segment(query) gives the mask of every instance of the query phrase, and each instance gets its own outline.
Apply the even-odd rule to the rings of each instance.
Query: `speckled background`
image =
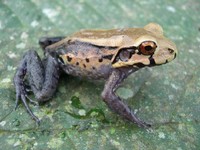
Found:
[[[166,1],[158,0],[135,0],[117,1],[113,0],[109,1],[87,0],[56,0],[52,1],[48,0],[0,0],[0,103],[0,141],[1,149],[75,149],[79,150],[86,149],[118,149],[122,150],[131,149],[175,149],[179,150],[190,149],[198,149],[200,144],[200,67],[198,63],[200,56],[199,50],[200,48],[200,0],[170,0]],[[125,81],[123,85],[117,92],[131,107],[135,109],[139,117],[153,124],[152,130],[147,130],[139,128],[135,125],[122,119],[108,109],[101,99],[100,94],[103,88],[103,83],[95,83],[68,76],[62,76],[57,92],[51,101],[39,107],[31,105],[32,110],[41,120],[41,125],[38,127],[26,112],[22,104],[16,111],[13,110],[15,103],[15,93],[12,81],[16,68],[24,52],[30,49],[36,49],[42,57],[42,52],[37,44],[39,37],[44,36],[67,35],[81,29],[104,28],[141,27],[150,22],[156,22],[163,26],[166,36],[172,39],[177,45],[179,52],[177,59],[171,63],[161,66],[143,69],[132,75]]]

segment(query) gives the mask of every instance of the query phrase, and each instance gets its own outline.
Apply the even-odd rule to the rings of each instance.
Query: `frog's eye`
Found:
[[[120,53],[119,52],[119,56],[120,60],[125,62],[129,60],[131,58],[133,51],[132,49],[122,49]]]
[[[156,43],[152,41],[146,41],[142,43],[139,45],[139,50],[142,54],[147,55],[152,55],[155,51],[157,47]]]

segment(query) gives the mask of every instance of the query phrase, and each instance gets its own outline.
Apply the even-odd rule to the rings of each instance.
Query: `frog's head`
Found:
[[[163,30],[161,26],[157,24],[153,23],[151,23],[142,28],[136,28],[133,32],[133,29],[127,37],[127,35],[124,36],[127,38],[125,44],[119,48],[117,52],[113,58],[112,59],[112,66],[116,68],[120,67],[129,66],[152,66],[164,64],[169,62],[175,59],[177,53],[177,49],[175,44],[171,41],[165,37],[163,35]],[[131,35],[131,32],[132,32],[133,35]]]

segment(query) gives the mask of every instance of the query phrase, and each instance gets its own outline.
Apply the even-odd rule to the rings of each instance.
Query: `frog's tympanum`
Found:
[[[25,76],[38,102],[43,102],[49,100],[55,92],[61,72],[64,72],[69,75],[81,77],[86,77],[89,79],[104,79],[106,80],[104,88],[101,95],[105,103],[116,113],[141,127],[149,127],[150,125],[137,118],[133,110],[120,99],[115,93],[122,81],[132,73],[145,66],[150,67],[167,63],[171,61],[176,57],[177,51],[176,45],[163,35],[163,30],[161,26],[155,23],[151,23],[142,28],[130,28],[107,30],[84,30],[76,33],[68,37],[46,37],[39,40],[40,45],[44,51],[44,58],[42,59],[38,56],[37,52],[33,50],[26,52],[20,63],[15,75],[14,80],[16,91],[16,109],[21,99],[28,112],[35,121],[39,123],[39,120],[32,112],[27,103],[27,100],[34,103],[27,95],[26,85],[24,84]]]

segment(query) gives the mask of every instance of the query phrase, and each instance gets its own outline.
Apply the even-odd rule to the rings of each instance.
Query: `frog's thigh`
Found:
[[[29,86],[30,84],[32,91],[33,89],[34,94],[38,92],[37,91],[41,89],[43,84],[44,78],[44,68],[41,60],[36,51],[28,51],[24,56],[26,63],[27,68],[26,69],[28,78]]]
[[[27,65],[27,70],[28,80],[32,90],[37,100],[41,101],[45,101],[51,98],[55,91],[56,90],[59,77],[59,73],[60,71],[58,63],[50,55],[48,56],[43,60],[40,59],[38,55],[35,51],[30,51],[24,56],[26,57]]]

